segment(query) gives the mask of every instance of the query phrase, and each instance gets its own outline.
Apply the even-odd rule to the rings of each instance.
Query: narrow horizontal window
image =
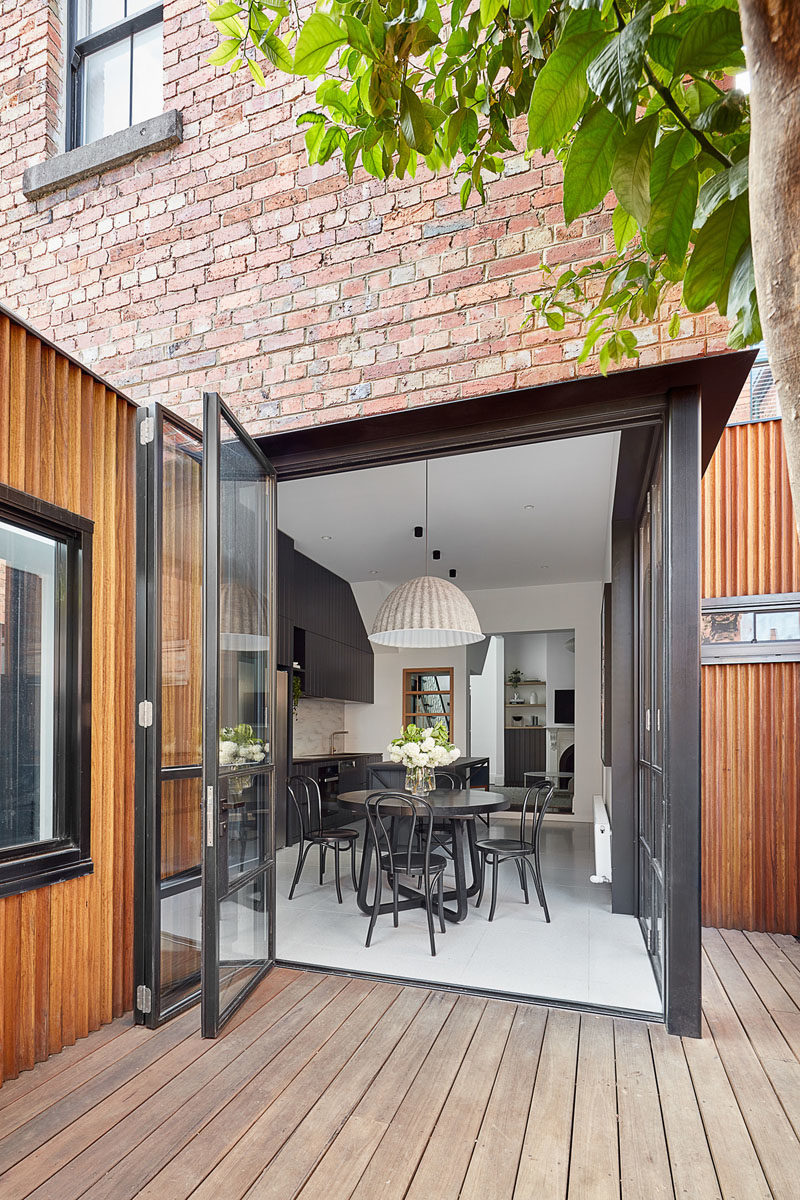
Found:
[[[759,596],[731,598],[717,598],[703,602],[701,621],[702,659],[703,663],[730,662],[800,661],[800,595],[791,594],[779,596]]]

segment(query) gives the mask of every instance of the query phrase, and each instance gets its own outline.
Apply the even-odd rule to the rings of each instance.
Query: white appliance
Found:
[[[592,883],[610,883],[612,878],[611,853],[611,825],[606,807],[602,796],[596,794],[593,798],[594,829],[595,874],[589,877]]]

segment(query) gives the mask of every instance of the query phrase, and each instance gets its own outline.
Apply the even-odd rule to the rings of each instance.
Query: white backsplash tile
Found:
[[[293,752],[295,757],[330,753],[330,736],[334,731],[346,729],[344,713],[345,706],[343,701],[300,699],[293,727]],[[340,736],[336,741],[337,752],[348,748],[348,737]]]

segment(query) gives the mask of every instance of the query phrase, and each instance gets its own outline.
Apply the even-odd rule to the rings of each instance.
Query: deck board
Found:
[[[800,1175],[800,942],[784,936],[709,930],[704,933],[703,1038],[670,1038],[662,1025],[290,969],[273,972],[247,1001],[226,1033],[214,1043],[201,1040],[195,1011],[152,1033],[119,1020],[9,1083],[0,1093],[0,1195],[5,1200],[265,1200],[531,1200],[794,1200]]]

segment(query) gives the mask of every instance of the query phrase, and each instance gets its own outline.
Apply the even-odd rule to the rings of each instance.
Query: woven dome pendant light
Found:
[[[377,644],[405,648],[419,648],[464,645],[482,640],[484,636],[474,607],[463,592],[448,580],[426,574],[397,586],[386,598],[377,613],[369,639]],[[425,563],[427,572],[428,556],[428,464],[426,460],[425,495]]]

